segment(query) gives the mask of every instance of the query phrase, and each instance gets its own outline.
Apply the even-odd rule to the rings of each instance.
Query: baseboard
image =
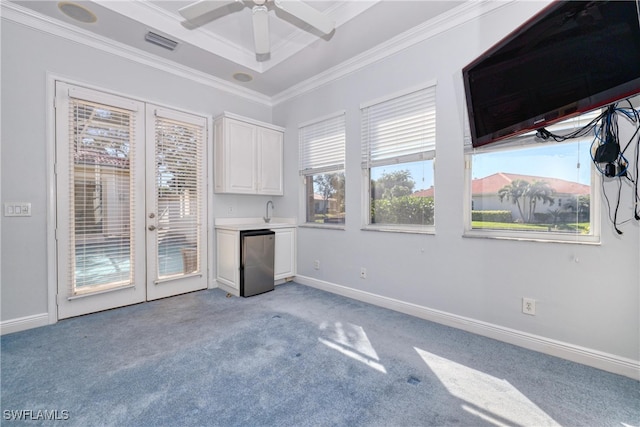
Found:
[[[532,350],[635,379],[640,381],[640,361],[625,358],[524,332],[429,308],[328,282],[304,276],[297,275],[295,280],[297,283],[333,293],[420,318],[473,333]]]
[[[33,315],[4,321],[0,322],[0,335],[3,335],[11,333],[18,332],[29,329],[49,325],[49,317],[48,313],[43,313],[41,314]]]

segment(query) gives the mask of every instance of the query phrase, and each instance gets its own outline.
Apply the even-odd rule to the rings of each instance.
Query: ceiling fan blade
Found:
[[[256,54],[264,54],[269,53],[270,49],[269,32],[268,10],[266,6],[263,5],[259,6],[253,6],[252,11],[253,29],[255,48]]]
[[[335,27],[335,23],[330,18],[314,8],[299,0],[275,0],[274,3],[277,7],[305,22],[319,30],[325,34],[331,33]]]
[[[187,20],[195,20],[201,16],[211,12],[215,10],[225,6],[236,2],[241,0],[201,0],[186,6],[179,9],[179,13]]]

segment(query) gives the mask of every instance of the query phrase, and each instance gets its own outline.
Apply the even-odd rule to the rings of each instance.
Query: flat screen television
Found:
[[[530,131],[633,95],[640,92],[640,1],[616,1],[559,1],[553,2],[471,63],[462,69],[470,126],[472,145],[477,147]]]

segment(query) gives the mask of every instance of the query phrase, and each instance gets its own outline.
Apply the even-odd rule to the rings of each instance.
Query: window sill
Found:
[[[374,226],[372,225],[362,226],[361,230],[364,231],[388,232],[397,233],[414,234],[418,234],[435,235],[435,229],[433,226],[419,227],[408,227],[388,225]]]
[[[308,228],[323,229],[344,230],[345,230],[345,225],[327,224],[326,224],[303,223],[298,225],[298,228]]]
[[[463,235],[464,238],[479,238],[499,240],[520,241],[524,241],[546,243],[575,244],[598,246],[601,244],[599,237],[591,235],[565,235],[551,234],[547,236],[538,234],[507,234],[503,232],[490,231],[468,230]]]

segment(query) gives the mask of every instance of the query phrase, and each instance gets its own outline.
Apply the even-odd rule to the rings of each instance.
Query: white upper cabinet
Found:
[[[214,124],[215,188],[215,193],[253,194],[268,195],[283,195],[283,128],[226,113],[216,119]]]

